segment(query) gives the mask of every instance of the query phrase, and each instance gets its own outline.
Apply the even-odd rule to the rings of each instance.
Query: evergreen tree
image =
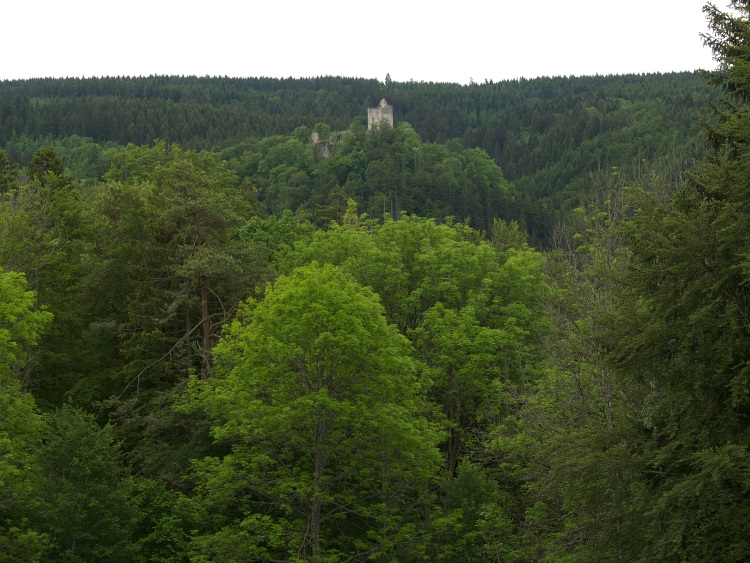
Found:
[[[42,147],[34,153],[28,167],[29,178],[36,180],[41,181],[48,172],[61,179],[62,179],[65,171],[63,162],[53,147]]]
[[[84,354],[78,354],[82,350],[69,346],[71,338],[80,339],[82,328],[86,323],[77,302],[82,260],[87,248],[87,224],[86,207],[71,179],[65,175],[62,163],[54,150],[42,148],[34,153],[33,164],[30,168],[30,176],[0,198],[0,265],[6,269],[23,272],[40,300],[54,315],[52,326],[43,338],[44,344],[40,349],[41,359],[30,386],[41,403],[55,404],[80,381]]]
[[[6,151],[0,148],[0,195],[10,190],[14,184],[16,177],[16,171],[17,165],[9,160]]]
[[[721,65],[710,78],[724,90],[725,102],[719,112],[719,125],[709,133],[717,150],[667,206],[652,194],[642,193],[635,198],[636,212],[625,231],[634,255],[634,265],[625,279],[632,288],[629,319],[622,317],[612,334],[619,343],[613,354],[618,369],[649,385],[642,409],[643,474],[648,476],[647,502],[650,527],[646,530],[643,556],[659,559],[718,559],[737,562],[750,557],[744,522],[750,518],[750,367],[750,292],[747,282],[750,271],[750,198],[747,187],[750,176],[750,1],[736,0],[729,5],[733,11],[724,14],[709,4],[706,8],[712,34],[705,38]]]
[[[540,528],[565,522],[550,534],[537,536],[546,556],[558,559],[569,556],[579,560],[625,559],[630,561],[747,560],[750,554],[745,523],[750,519],[750,324],[750,293],[747,282],[750,271],[750,202],[747,187],[750,176],[750,111],[747,94],[750,90],[750,2],[734,1],[726,14],[709,5],[706,9],[713,34],[706,39],[721,65],[712,78],[727,96],[718,113],[718,125],[708,131],[716,150],[681,186],[657,181],[629,190],[629,217],[615,234],[627,245],[629,265],[618,273],[622,250],[596,268],[605,275],[591,279],[597,290],[591,316],[575,320],[577,336],[569,342],[591,345],[577,371],[553,373],[543,382],[535,402],[545,433],[537,436],[543,447],[534,447],[537,466],[550,477],[529,485],[530,492],[547,492],[527,512],[527,520]],[[599,237],[589,245],[581,239],[578,252],[604,256],[612,239]],[[567,412],[550,406],[574,398]],[[554,387],[568,386],[569,394],[555,396]],[[550,432],[565,430],[555,441]]]

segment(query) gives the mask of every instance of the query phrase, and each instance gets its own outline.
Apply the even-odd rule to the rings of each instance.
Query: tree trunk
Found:
[[[316,483],[311,510],[310,527],[312,556],[311,561],[314,563],[321,563],[321,548],[320,544],[321,526],[321,503],[320,492]]]
[[[207,378],[211,368],[211,350],[212,346],[211,329],[211,323],[209,314],[208,297],[208,288],[207,277],[205,273],[200,273],[201,297],[202,324],[203,340],[203,359],[202,380]]]
[[[326,460],[326,455],[324,449],[324,445],[327,438],[328,431],[326,422],[321,415],[320,408],[319,409],[317,419],[315,423],[315,441],[313,457],[314,463],[313,488],[313,496],[311,505],[310,528],[312,563],[318,563],[322,562],[321,543],[322,513],[322,502],[321,498],[322,478],[325,470]]]

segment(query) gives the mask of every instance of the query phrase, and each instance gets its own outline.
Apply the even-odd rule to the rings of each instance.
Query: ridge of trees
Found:
[[[277,135],[291,135],[297,127],[326,123],[335,131],[343,130],[385,95],[394,106],[396,121],[407,121],[425,142],[443,144],[455,138],[466,148],[483,148],[519,190],[514,217],[527,229],[536,244],[549,245],[555,227],[580,200],[593,173],[617,167],[626,173],[658,160],[677,174],[704,150],[703,134],[699,125],[706,104],[715,102],[715,94],[695,72],[661,74],[523,79],[468,85],[390,81],[387,86],[376,80],[329,77],[303,79],[179,77],[175,76],[39,79],[0,82],[0,142],[13,162],[25,164],[39,145],[75,136],[94,140],[79,157],[90,161],[113,144],[149,144],[157,138],[192,149],[223,150],[247,141]]]

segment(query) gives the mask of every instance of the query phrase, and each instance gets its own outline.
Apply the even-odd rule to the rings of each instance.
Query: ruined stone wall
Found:
[[[387,103],[386,99],[382,99],[378,107],[374,108],[368,108],[368,131],[378,127],[382,122],[386,122],[392,127],[394,126],[393,111],[393,107]]]

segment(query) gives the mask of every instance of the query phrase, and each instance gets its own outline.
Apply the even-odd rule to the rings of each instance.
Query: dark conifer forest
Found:
[[[704,40],[720,66],[713,72],[538,78],[466,85],[327,77],[296,79],[162,76],[0,81],[0,562],[116,561],[129,562],[354,561],[747,561],[750,557],[750,196],[750,1],[733,0],[730,12],[706,6],[711,32]],[[383,99],[393,106],[394,122],[370,123],[366,113]]]

